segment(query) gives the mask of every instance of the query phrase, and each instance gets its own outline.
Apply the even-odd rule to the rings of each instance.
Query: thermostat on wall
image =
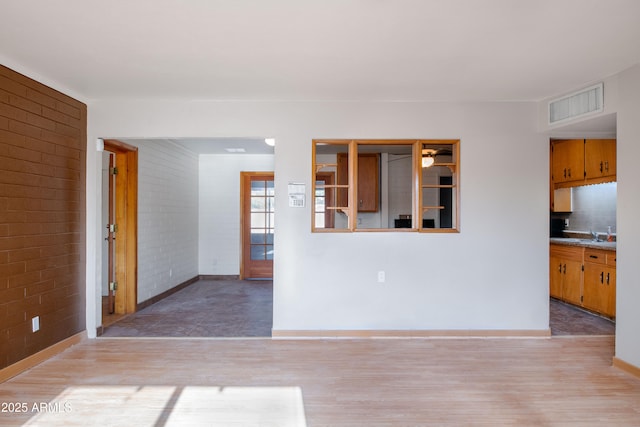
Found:
[[[306,187],[304,183],[289,183],[288,185],[289,207],[301,208],[305,207],[305,193]]]

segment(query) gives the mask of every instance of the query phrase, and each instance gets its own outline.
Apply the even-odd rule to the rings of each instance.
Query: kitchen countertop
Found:
[[[551,244],[557,244],[571,246],[575,246],[606,250],[612,251],[616,251],[616,242],[598,242],[590,239],[576,238],[561,238],[553,237],[549,239]]]

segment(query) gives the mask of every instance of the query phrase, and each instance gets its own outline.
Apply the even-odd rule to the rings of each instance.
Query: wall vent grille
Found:
[[[603,111],[603,83],[598,84],[551,101],[549,103],[549,124],[553,124],[574,119],[586,115]]]

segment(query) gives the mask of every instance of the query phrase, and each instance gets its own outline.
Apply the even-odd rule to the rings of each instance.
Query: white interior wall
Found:
[[[152,140],[132,140],[126,139],[125,142],[138,147],[138,161],[139,165],[138,184],[138,303],[145,301],[198,275],[198,155],[168,141]]]
[[[537,133],[537,105],[533,103],[345,103],[134,101],[94,101],[89,118],[89,141],[103,135],[166,135],[177,137],[272,135],[276,138],[275,173],[276,188],[286,188],[288,182],[305,182],[310,200],[312,138],[448,138],[461,140],[461,232],[457,234],[429,234],[386,232],[311,234],[310,204],[305,208],[288,208],[286,192],[278,192],[276,202],[279,207],[276,228],[276,258],[274,264],[274,330],[387,329],[508,329],[546,330],[548,326],[548,139]],[[95,153],[89,152],[87,187],[98,190]],[[88,205],[88,221],[98,231],[95,200]],[[89,251],[88,276],[96,282],[95,252]],[[88,309],[88,331],[94,329],[95,306]],[[387,283],[376,283],[377,271],[386,270]],[[95,248],[97,232],[89,235],[88,247]],[[94,289],[87,297],[97,303]]]
[[[199,158],[199,242],[198,265],[199,273],[205,275],[238,275],[240,271],[240,171],[273,171],[274,164],[273,155],[252,155],[246,154],[224,155],[212,155],[202,154]]]
[[[616,230],[617,234],[616,299],[616,357],[635,366],[640,368],[640,342],[637,338],[637,326],[640,322],[640,312],[637,308],[637,301],[640,301],[640,283],[634,266],[640,253],[640,223],[637,219],[637,213],[640,209],[640,202],[638,186],[640,182],[640,171],[637,167],[636,160],[640,155],[640,120],[640,106],[637,101],[640,97],[640,64],[618,74],[604,78],[604,109],[602,113],[562,125],[548,126],[546,113],[549,99],[539,103],[539,111],[538,124],[540,132],[553,137],[608,138],[613,137],[617,138],[617,189]],[[614,133],[599,130],[597,124],[600,117],[616,113],[617,126]]]
[[[616,270],[617,282],[616,358],[617,357],[640,368],[640,341],[638,337],[638,325],[640,325],[640,311],[637,306],[640,301],[640,282],[636,266],[640,252],[640,222],[637,217],[640,210],[640,170],[637,166],[637,160],[640,156],[640,103],[640,64],[619,74],[619,108],[617,114],[617,262]]]

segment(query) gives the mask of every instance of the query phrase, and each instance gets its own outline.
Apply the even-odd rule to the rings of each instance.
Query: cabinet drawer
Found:
[[[606,253],[603,251],[595,249],[585,248],[584,258],[585,262],[600,264],[606,264]]]
[[[609,266],[616,267],[616,258],[617,260],[616,252],[607,252],[606,260],[606,264]]]
[[[555,245],[553,243],[550,247],[550,256],[560,258],[567,260],[579,261],[582,262],[583,258],[583,254],[584,248],[577,246]]]
[[[596,249],[586,248],[584,254],[584,261],[597,264],[603,264],[611,266],[616,266],[616,252],[601,250]]]

